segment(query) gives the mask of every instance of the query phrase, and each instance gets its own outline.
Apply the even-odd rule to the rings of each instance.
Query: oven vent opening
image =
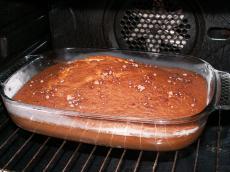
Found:
[[[153,1],[152,5],[147,9],[146,8],[146,4],[144,9],[138,4],[133,4],[134,8],[125,8],[121,17],[119,25],[120,36],[126,47],[127,48],[133,50],[138,50],[154,52],[170,52],[177,53],[187,51],[188,49],[193,47],[196,32],[195,28],[195,17],[192,13],[188,6],[184,7],[185,4],[181,5],[168,1],[160,0],[162,1]]]

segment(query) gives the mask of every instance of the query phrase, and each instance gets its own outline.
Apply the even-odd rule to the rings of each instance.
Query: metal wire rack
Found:
[[[27,171],[78,171],[82,172],[89,171],[96,171],[100,172],[105,171],[112,171],[116,172],[121,171],[131,171],[135,172],[140,171],[199,171],[207,170],[214,171],[227,171],[229,168],[230,160],[225,158],[230,155],[230,148],[228,143],[230,139],[229,123],[222,125],[221,117],[226,115],[219,111],[211,115],[206,130],[197,142],[185,149],[173,152],[160,152],[142,151],[121,149],[99,146],[68,141],[40,135],[25,131],[14,125],[7,116],[7,112],[1,108],[0,115],[0,169],[4,170]],[[223,129],[225,130],[223,134]]]

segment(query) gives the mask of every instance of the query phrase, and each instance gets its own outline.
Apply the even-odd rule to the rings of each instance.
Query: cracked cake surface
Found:
[[[173,119],[186,117],[195,115],[202,111],[207,106],[207,84],[205,79],[198,74],[184,69],[164,67],[154,65],[144,64],[129,59],[125,59],[117,57],[102,55],[104,56],[90,56],[86,58],[65,63],[56,64],[45,69],[36,75],[22,87],[13,98],[25,103],[53,108],[103,115],[120,116],[133,118],[154,119]]]

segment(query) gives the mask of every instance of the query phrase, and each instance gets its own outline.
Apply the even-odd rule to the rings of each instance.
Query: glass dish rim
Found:
[[[30,109],[42,111],[47,112],[55,112],[55,114],[71,117],[87,118],[97,120],[99,119],[120,122],[136,123],[157,124],[166,124],[170,125],[177,124],[184,124],[193,122],[198,121],[207,117],[211,112],[215,110],[215,107],[213,101],[215,98],[216,93],[214,93],[212,99],[206,107],[199,113],[186,117],[171,119],[143,119],[139,117],[121,116],[115,116],[103,114],[103,115],[91,113],[83,113],[76,111],[59,109],[57,108],[50,108],[48,107],[29,104],[14,100],[6,95],[4,90],[5,84],[11,77],[13,75],[23,68],[32,63],[39,58],[43,58],[51,53],[64,51],[63,53],[70,51],[78,51],[76,52],[81,53],[80,51],[95,53],[102,52],[118,52],[123,53],[121,52],[131,53],[146,54],[150,54],[158,57],[166,55],[173,56],[179,56],[183,58],[187,58],[197,60],[207,65],[210,70],[215,70],[209,63],[202,59],[189,55],[176,54],[164,53],[159,53],[140,51],[109,49],[85,48],[75,48],[71,47],[71,48],[56,49],[42,53],[31,55],[24,56],[24,58],[33,57],[37,58],[31,60],[27,63],[23,64],[22,66],[18,68],[5,79],[4,82],[0,82],[0,95],[2,96],[3,102],[8,102],[14,106],[18,106]],[[215,86],[216,88],[216,83]]]

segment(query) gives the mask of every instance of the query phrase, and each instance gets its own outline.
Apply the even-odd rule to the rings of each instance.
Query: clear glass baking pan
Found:
[[[20,127],[33,132],[69,140],[79,141],[92,144],[126,148],[130,149],[147,150],[167,151],[180,149],[189,145],[195,141],[203,131],[208,117],[211,112],[217,109],[229,109],[230,101],[230,76],[228,73],[214,69],[211,65],[201,59],[189,56],[143,52],[115,50],[81,49],[73,48],[68,48],[37,55],[30,55],[25,57],[20,61],[8,70],[1,74],[1,86],[0,93],[5,106],[12,120]],[[63,63],[74,60],[81,59],[96,55],[109,55],[124,58],[132,59],[135,61],[146,64],[158,65],[163,67],[180,68],[195,72],[201,75],[206,80],[207,86],[207,105],[203,111],[192,116],[182,118],[168,119],[157,119],[149,117],[132,117],[123,115],[115,116],[104,114],[91,114],[59,109],[55,109],[27,104],[13,100],[14,95],[35,75],[44,69],[52,65],[59,63]]]

